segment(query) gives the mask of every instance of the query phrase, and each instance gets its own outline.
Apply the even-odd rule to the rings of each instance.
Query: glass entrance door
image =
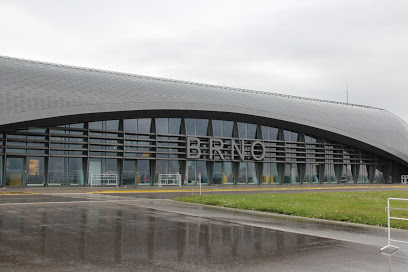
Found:
[[[26,171],[25,166],[25,158],[23,157],[8,157],[7,159],[6,180],[6,186],[24,186],[25,184]]]
[[[151,178],[150,174],[151,172],[150,165],[150,161],[148,160],[138,160],[137,163],[137,184],[140,185],[150,185],[151,183]]]

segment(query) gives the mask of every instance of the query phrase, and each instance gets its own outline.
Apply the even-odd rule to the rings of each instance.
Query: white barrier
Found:
[[[391,216],[391,210],[403,210],[408,211],[408,209],[400,208],[395,208],[391,207],[390,201],[392,200],[399,201],[408,201],[408,199],[398,198],[388,198],[387,203],[387,207],[388,227],[388,244],[382,248],[380,249],[381,253],[384,253],[391,254],[397,251],[399,248],[398,246],[392,245],[392,242],[403,243],[404,243],[408,244],[408,241],[397,240],[391,238],[391,220],[397,220],[408,221],[408,218],[395,217]]]
[[[182,186],[181,181],[181,175],[179,174],[159,174],[159,178],[158,183],[159,186],[166,185],[177,185]]]
[[[118,186],[118,183],[117,174],[92,174],[91,177],[90,185],[91,187],[96,186]]]

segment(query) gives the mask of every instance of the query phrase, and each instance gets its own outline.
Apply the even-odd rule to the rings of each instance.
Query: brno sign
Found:
[[[199,159],[202,153],[201,140],[196,137],[187,137],[187,159]],[[259,140],[253,140],[249,141],[246,139],[247,145],[250,145],[250,153],[251,159],[258,161],[263,160],[265,156],[265,146],[263,142]],[[222,150],[225,144],[223,139],[215,138],[209,138],[209,148],[206,147],[205,149],[209,149],[209,158],[213,159],[215,155],[219,156],[221,160],[225,160]],[[234,160],[237,155],[242,162],[245,157],[245,153],[244,146],[245,148],[244,140],[239,140],[231,139],[231,147],[230,152],[231,160]]]

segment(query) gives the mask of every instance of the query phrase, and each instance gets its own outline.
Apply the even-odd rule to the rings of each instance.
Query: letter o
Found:
[[[265,156],[265,147],[263,143],[264,142],[258,141],[254,141],[251,146],[251,155],[255,161],[256,160],[259,161],[259,160],[263,160]],[[256,156],[255,151],[255,147],[258,143],[262,148],[262,154],[260,156]]]

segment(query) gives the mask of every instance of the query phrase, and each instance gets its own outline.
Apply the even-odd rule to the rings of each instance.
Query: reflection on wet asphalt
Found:
[[[59,196],[55,196],[49,195],[45,196],[41,195],[2,195],[0,198],[0,204],[19,203],[27,203],[46,202],[50,202],[81,201],[86,201],[93,200],[95,199],[87,198],[78,198]]]
[[[142,205],[160,203],[160,200],[141,200],[130,203],[110,201],[68,203],[69,197],[63,197],[64,202],[58,203],[29,205],[0,205],[0,271],[167,271],[348,271],[390,271],[389,258],[380,254],[378,247],[268,229],[161,211],[138,206]],[[392,271],[405,271],[408,266],[406,255],[398,253],[391,257]]]

